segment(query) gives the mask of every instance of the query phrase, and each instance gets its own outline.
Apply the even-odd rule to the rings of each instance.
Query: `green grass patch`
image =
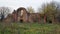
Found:
[[[32,23],[0,23],[0,34],[60,34],[60,25],[58,24],[44,24]]]

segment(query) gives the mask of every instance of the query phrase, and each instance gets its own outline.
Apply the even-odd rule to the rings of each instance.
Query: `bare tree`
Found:
[[[31,6],[27,8],[27,9],[29,13],[34,13],[34,10]]]
[[[42,5],[41,10],[42,8],[42,13],[47,16],[47,20],[52,23],[54,22],[56,17],[58,8],[59,6],[58,7],[57,2],[53,1],[52,2],[45,4]]]
[[[6,19],[6,17],[10,12],[10,8],[6,7],[0,7],[0,18],[1,22],[5,17]]]

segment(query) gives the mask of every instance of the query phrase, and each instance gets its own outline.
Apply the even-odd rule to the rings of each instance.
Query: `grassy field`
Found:
[[[44,24],[32,23],[0,23],[0,34],[60,34],[60,24]]]

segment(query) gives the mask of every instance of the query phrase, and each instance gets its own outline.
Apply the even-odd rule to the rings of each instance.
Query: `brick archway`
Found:
[[[17,9],[17,13],[18,12],[22,10],[25,10],[27,12],[26,8],[22,7],[21,7]]]
[[[22,22],[22,21],[24,22],[27,21],[27,17],[26,16],[27,16],[27,13],[28,13],[27,10],[24,7],[21,7],[17,9],[17,15],[18,15],[18,17],[17,18],[18,18],[18,21]],[[22,14],[22,13],[24,13]],[[18,17],[19,17],[19,18]]]

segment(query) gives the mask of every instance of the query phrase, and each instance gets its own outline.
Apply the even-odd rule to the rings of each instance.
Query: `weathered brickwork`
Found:
[[[8,22],[8,19],[10,23],[10,21],[17,22],[33,22],[31,23],[35,22],[39,22],[40,23],[41,18],[41,14],[39,13],[29,13],[25,8],[22,7],[18,8],[18,9],[13,11],[13,13],[9,16],[11,17],[7,16],[8,17],[4,20],[6,21],[7,20]],[[44,16],[44,22],[46,22],[46,16]]]

